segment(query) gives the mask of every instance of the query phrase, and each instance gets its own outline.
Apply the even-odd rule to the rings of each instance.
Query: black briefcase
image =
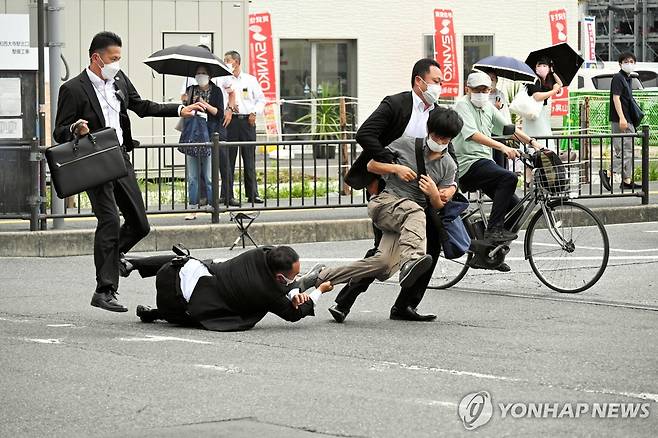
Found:
[[[72,141],[53,146],[46,150],[46,156],[50,170],[53,183],[59,198],[64,198],[84,191],[97,186],[126,176],[128,172],[121,148],[114,128],[106,128],[76,139]]]

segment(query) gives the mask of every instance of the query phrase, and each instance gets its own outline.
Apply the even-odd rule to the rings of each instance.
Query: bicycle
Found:
[[[524,240],[524,258],[528,260],[534,273],[543,284],[560,293],[578,293],[592,287],[601,277],[606,269],[609,257],[609,239],[603,223],[590,209],[574,201],[579,194],[580,186],[584,181],[584,169],[580,162],[572,162],[555,166],[551,170],[563,176],[558,186],[549,184],[546,177],[547,169],[535,168],[532,157],[527,151],[527,145],[523,145],[521,161],[532,170],[533,177],[528,191],[518,204],[505,216],[505,223],[509,230],[516,234],[528,223]],[[477,191],[476,207],[467,209],[461,216],[472,240],[471,246],[466,255],[459,259],[450,260],[440,256],[432,277],[440,279],[430,288],[443,289],[456,285],[471,268],[494,270],[503,263],[510,250],[509,242],[498,243],[485,240],[484,235],[487,225],[482,192]]]

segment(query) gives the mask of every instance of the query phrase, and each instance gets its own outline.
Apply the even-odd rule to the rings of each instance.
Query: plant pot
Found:
[[[331,159],[335,158],[336,154],[336,145],[313,145],[313,150],[314,158],[319,159]]]

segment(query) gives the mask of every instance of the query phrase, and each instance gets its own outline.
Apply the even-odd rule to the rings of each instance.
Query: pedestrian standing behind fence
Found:
[[[509,110],[509,103],[506,96],[501,90],[497,88],[498,78],[495,72],[489,71],[487,73],[491,79],[492,83],[492,90],[489,95],[489,100],[505,119],[507,124],[511,124],[511,114]],[[507,163],[507,159],[504,153],[496,149],[492,149],[492,154],[493,160],[500,166],[506,169],[508,168]]]
[[[119,36],[111,32],[100,32],[93,37],[89,50],[89,66],[76,77],[63,84],[59,91],[55,125],[53,137],[59,143],[72,141],[75,135],[83,136],[106,127],[114,128],[122,148],[128,172],[127,176],[87,190],[92,210],[98,221],[94,241],[94,260],[96,271],[96,288],[91,301],[92,306],[115,312],[124,312],[129,310],[119,303],[116,297],[118,287],[120,254],[128,251],[149,233],[150,229],[141,192],[128,154],[138,142],[132,139],[130,122],[127,110],[131,110],[141,117],[191,117],[194,111],[203,109],[199,104],[186,106],[175,104],[161,104],[142,99],[125,73],[120,70],[122,40]],[[119,210],[124,218],[123,226],[120,221]]]
[[[632,101],[633,101],[631,73],[635,71],[636,56],[626,51],[619,56],[618,60],[621,70],[614,75],[611,82],[609,112],[609,119],[612,133],[625,133],[632,134],[636,132],[635,125],[637,121],[633,120]],[[604,168],[600,170],[601,183],[608,191],[612,191],[613,176],[621,171],[622,175],[621,189],[640,189],[642,185],[636,184],[633,180],[633,137],[617,138],[612,140],[614,155],[612,159],[612,167],[610,176]]]
[[[255,77],[242,71],[240,54],[235,51],[228,51],[224,57],[224,62],[233,68],[234,86],[236,97],[235,113],[231,122],[227,128],[228,141],[232,142],[243,141],[256,142],[256,116],[263,113],[266,101],[262,88]],[[223,149],[220,154],[220,172],[222,176],[222,185],[221,200],[231,206],[239,206],[240,204],[234,197],[233,185],[236,160],[238,151],[237,147],[231,147],[227,150]],[[242,157],[246,199],[252,204],[264,202],[259,196],[255,165],[255,146],[239,146],[241,158]]]
[[[203,107],[203,111],[198,113],[193,117],[184,121],[183,128],[180,139],[180,143],[208,143],[217,132],[221,141],[226,141],[226,131],[224,119],[224,111],[223,94],[220,88],[210,81],[208,70],[207,66],[199,65],[196,70],[195,80],[198,85],[193,85],[188,88],[185,93],[188,97],[187,103],[197,103]],[[186,155],[186,162],[188,193],[188,203],[192,209],[198,208],[201,189],[200,181],[203,179],[206,197],[210,202],[212,198],[211,169],[211,150],[208,146],[182,147],[178,149]],[[184,219],[189,220],[196,220],[196,212],[192,212]]]

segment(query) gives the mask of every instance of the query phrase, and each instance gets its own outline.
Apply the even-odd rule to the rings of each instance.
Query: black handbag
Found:
[[[53,146],[47,149],[45,153],[51,174],[52,181],[57,192],[58,197],[63,199],[91,188],[126,176],[128,172],[121,148],[114,128],[105,128],[94,133],[89,134],[83,137],[77,137],[72,141]]]
[[[641,122],[645,115],[641,108],[633,96],[632,89],[629,83],[625,79],[624,82],[629,93],[630,105],[630,112],[629,116],[630,118],[629,122],[635,127],[639,127]]]

